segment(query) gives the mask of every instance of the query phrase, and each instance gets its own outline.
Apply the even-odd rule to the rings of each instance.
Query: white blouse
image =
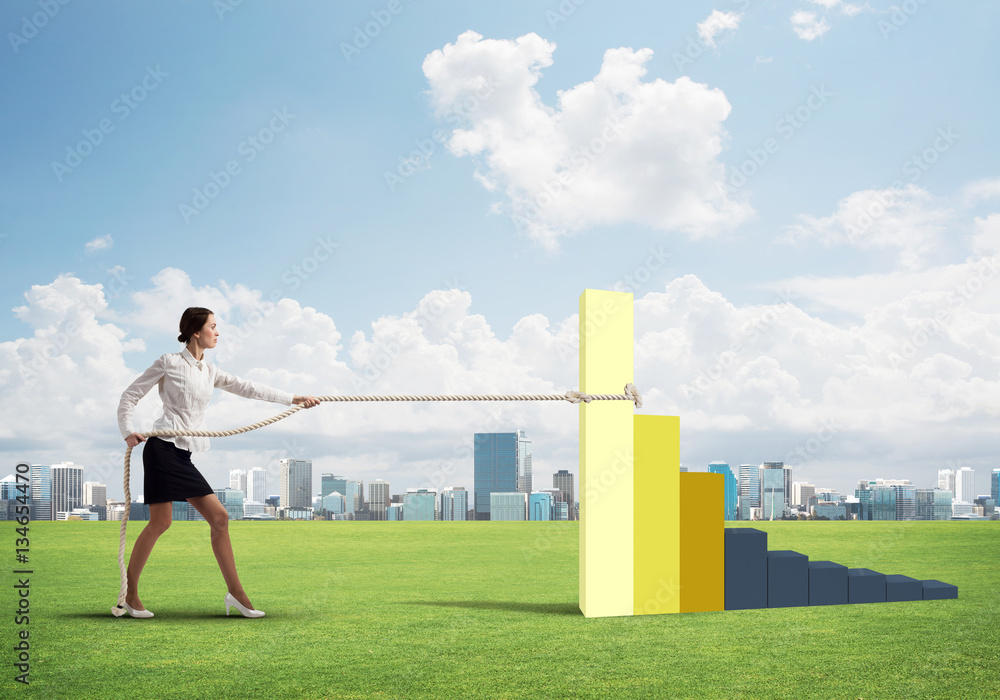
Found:
[[[119,426],[124,439],[136,431],[133,425],[133,414],[136,404],[157,383],[163,406],[163,415],[153,424],[152,429],[203,430],[204,417],[214,387],[248,398],[264,400],[291,405],[294,398],[293,394],[226,373],[205,360],[197,361],[185,347],[181,352],[165,354],[159,358],[123,392],[117,412]],[[209,438],[179,436],[159,438],[172,442],[179,448],[191,451],[206,451],[210,448]]]

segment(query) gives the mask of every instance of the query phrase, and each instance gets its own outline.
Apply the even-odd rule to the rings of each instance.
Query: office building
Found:
[[[75,465],[71,462],[66,462],[51,466],[51,506],[52,512],[68,512],[83,506],[83,466]]]
[[[975,498],[974,475],[974,470],[968,467],[961,467],[955,474],[955,500],[964,503],[972,503]]]
[[[391,502],[390,487],[390,483],[381,479],[377,479],[369,483],[369,509],[372,514],[372,520],[383,521],[387,519],[387,511],[388,507]]]
[[[334,490],[333,492],[321,497],[321,503],[320,507],[323,513],[331,515],[345,515],[347,505],[346,496]]]
[[[739,520],[750,520],[752,509],[760,507],[760,467],[756,465],[742,464],[739,468],[738,498]]]
[[[496,492],[518,492],[518,473],[519,433],[474,433],[474,491],[473,495],[476,520],[490,520],[491,502],[490,494]]]
[[[892,520],[896,520],[897,514],[896,496],[897,492],[892,486],[877,485],[872,489],[871,502],[872,514],[871,519],[879,521]]]
[[[556,502],[562,502],[567,504],[567,516],[570,520],[575,519],[575,502],[574,475],[567,470],[560,470],[553,474],[552,480],[553,488],[560,492]]]
[[[267,498],[266,483],[266,470],[259,467],[254,467],[247,472],[246,491],[246,501],[250,502],[264,504]]]
[[[808,509],[810,505],[809,499],[816,496],[816,488],[814,484],[803,482],[792,482],[792,491],[791,504],[797,506]]]
[[[938,488],[951,491],[954,499],[955,489],[955,472],[950,469],[942,469],[938,471]]]
[[[495,492],[490,494],[490,520],[503,521],[525,521],[527,516],[528,494],[516,492]]]
[[[230,479],[229,488],[243,492],[245,499],[247,490],[247,473],[241,469],[231,469],[229,475]]]
[[[403,507],[403,520],[408,521],[433,521],[437,519],[436,514],[438,493],[436,489],[416,488],[409,488],[404,496]]]
[[[949,520],[952,513],[952,503],[953,499],[951,490],[937,488],[931,489],[915,489],[916,520]]]
[[[464,487],[449,487],[442,491],[441,498],[440,519],[444,521],[465,521],[468,508],[468,494]]]
[[[553,519],[557,521],[568,521],[569,517],[569,504],[559,501],[553,503]]]
[[[991,471],[990,491],[991,497],[995,504],[1000,504],[1000,469],[995,469]]]
[[[531,440],[527,438],[524,430],[517,431],[517,491],[523,493],[530,494],[533,488],[532,469],[532,445]]]
[[[83,482],[83,506],[95,505],[100,506],[106,506],[107,502],[107,485],[96,482]]]
[[[353,514],[363,508],[363,482],[343,476],[338,476],[327,473],[321,475],[321,496],[325,496],[335,491],[345,496],[347,513]]]
[[[231,520],[238,520],[244,518],[244,506],[245,490],[230,487],[229,488],[215,489],[215,493],[219,500],[226,509]]]
[[[785,493],[786,473],[783,463],[779,462],[765,462],[762,466],[760,474],[762,520],[778,520],[786,514],[786,497]]]
[[[311,509],[312,477],[312,460],[280,459],[279,473],[280,505],[281,509]]]
[[[528,503],[528,519],[532,521],[548,521],[552,520],[552,498],[551,494],[543,492],[534,492],[529,494]]]
[[[404,503],[391,503],[387,508],[387,521],[400,521],[404,520]]]
[[[738,488],[738,482],[728,463],[717,461],[709,464],[707,469],[711,473],[723,474],[724,480],[724,520],[728,521],[737,520]]]

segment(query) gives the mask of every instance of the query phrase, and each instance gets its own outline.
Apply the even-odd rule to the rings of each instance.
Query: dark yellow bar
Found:
[[[724,494],[724,478],[722,474],[704,473],[680,473],[680,612],[691,612],[725,610]]]

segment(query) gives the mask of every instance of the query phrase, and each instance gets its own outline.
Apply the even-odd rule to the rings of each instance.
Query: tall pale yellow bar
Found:
[[[589,404],[580,403],[580,490],[581,494],[579,599],[581,612],[587,617],[633,615],[633,404],[627,401],[597,401]],[[580,298],[580,392],[594,394],[622,394],[626,383],[633,382],[633,294],[587,289]]]
[[[679,416],[634,415],[634,614],[659,614],[681,612],[680,594],[682,581],[680,572],[681,534],[679,440]]]

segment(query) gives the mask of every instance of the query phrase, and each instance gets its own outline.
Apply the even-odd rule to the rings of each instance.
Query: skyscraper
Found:
[[[560,490],[559,502],[563,502],[567,504],[567,516],[571,521],[575,516],[575,506],[574,475],[567,470],[560,470],[553,475],[553,488]]]
[[[377,479],[369,484],[369,508],[371,511],[373,520],[379,521],[383,521],[387,519],[387,510],[391,501],[390,488],[390,483],[381,479]]]
[[[532,460],[531,451],[532,445],[531,440],[526,437],[524,430],[518,430],[517,457],[517,491],[530,494],[532,491],[533,482],[532,477]]]
[[[995,504],[1000,505],[1000,469],[994,469],[991,473],[991,497]]]
[[[779,519],[785,514],[786,504],[785,486],[786,480],[786,471],[782,462],[765,462],[762,466],[760,479],[762,519],[767,520]]]
[[[955,500],[964,503],[972,503],[975,499],[974,476],[974,470],[968,467],[962,467],[955,473]]]
[[[71,461],[51,466],[52,489],[51,494],[51,505],[53,514],[61,512],[69,512],[76,508],[83,507],[83,467],[79,465],[74,465]]]
[[[942,469],[938,471],[938,488],[952,491],[953,498],[955,494],[955,472],[950,469]]]
[[[463,521],[467,519],[468,501],[468,494],[464,487],[450,487],[443,490],[441,496],[441,507],[440,512],[442,521]]]
[[[551,494],[543,492],[534,492],[529,494],[528,509],[528,519],[532,521],[548,521],[552,520],[552,501]]]
[[[751,509],[760,507],[760,475],[761,469],[759,465],[744,464],[739,466],[738,503],[740,520],[751,520]]]
[[[246,501],[263,504],[266,500],[267,496],[266,489],[266,470],[259,467],[255,467],[250,469],[247,475],[247,485]]]
[[[724,520],[731,521],[737,519],[738,482],[728,463],[717,461],[709,464],[709,472],[712,473],[722,474],[724,478]]]
[[[107,485],[95,482],[83,482],[83,505],[87,506],[91,505],[106,506],[107,502]]]
[[[247,494],[247,475],[245,471],[241,469],[230,469],[230,482],[229,487],[232,489],[242,491],[245,498]]]
[[[476,520],[490,520],[491,504],[490,493],[501,493],[518,492],[518,469],[519,433],[474,433],[474,507]]]
[[[791,504],[796,506],[809,507],[809,499],[816,495],[816,488],[814,484],[803,482],[792,482],[792,493]]]
[[[289,459],[280,460],[279,476],[280,490],[280,507],[286,509],[302,509],[311,508],[312,460]]]

